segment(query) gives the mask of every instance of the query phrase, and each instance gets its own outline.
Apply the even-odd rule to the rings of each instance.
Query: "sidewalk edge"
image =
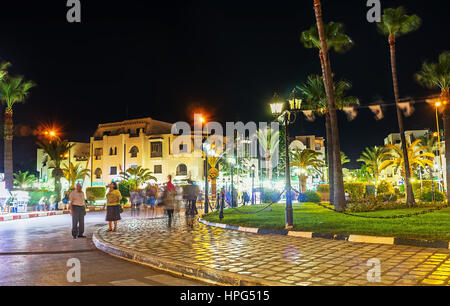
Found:
[[[306,232],[282,230],[275,230],[227,225],[229,224],[218,223],[207,221],[199,217],[198,220],[202,224],[214,227],[254,233],[257,234],[273,234],[306,238],[319,238],[335,240],[341,240],[359,243],[368,243],[409,246],[433,248],[439,248],[450,249],[450,242],[446,241],[418,239],[409,239],[393,237],[347,234],[349,235],[341,234],[327,234],[310,232]]]
[[[286,284],[252,277],[226,271],[217,270],[215,269],[192,264],[179,262],[171,259],[157,257],[150,254],[125,248],[111,244],[103,240],[98,233],[105,228],[101,228],[94,232],[92,239],[95,246],[100,250],[110,255],[132,262],[144,265],[156,269],[171,273],[175,275],[197,280],[215,285],[248,286],[286,286]]]

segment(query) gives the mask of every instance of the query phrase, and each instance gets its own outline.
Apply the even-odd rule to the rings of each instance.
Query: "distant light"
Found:
[[[441,102],[436,102],[435,105],[436,107],[440,107],[442,105]]]

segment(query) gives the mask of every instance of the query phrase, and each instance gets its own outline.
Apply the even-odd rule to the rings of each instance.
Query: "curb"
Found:
[[[446,241],[427,240],[417,239],[411,239],[392,237],[377,236],[346,234],[327,234],[310,232],[306,232],[282,230],[273,230],[269,229],[235,226],[226,224],[210,222],[200,218],[197,218],[199,222],[205,225],[227,229],[252,233],[257,234],[273,234],[306,238],[319,238],[335,240],[341,240],[362,243],[369,243],[393,245],[399,245],[420,247],[433,248],[439,248],[450,249],[450,242]]]
[[[132,262],[144,265],[156,269],[171,273],[175,275],[201,281],[215,285],[228,286],[286,286],[287,284],[262,279],[230,272],[218,270],[193,264],[177,262],[171,259],[154,256],[150,254],[121,247],[105,242],[98,233],[103,229],[98,229],[93,235],[92,239],[95,246],[100,250],[110,255]]]
[[[57,211],[32,212],[14,215],[6,215],[0,216],[0,222],[5,221],[11,221],[16,220],[33,218],[40,217],[54,216],[55,215],[70,214],[70,210],[55,210]],[[105,210],[102,208],[90,208],[85,211],[89,212],[100,211]]]

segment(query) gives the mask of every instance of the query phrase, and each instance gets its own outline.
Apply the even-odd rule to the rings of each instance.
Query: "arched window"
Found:
[[[114,155],[114,152],[112,146],[109,151],[109,155],[112,155],[110,156]]]
[[[139,151],[139,149],[135,146],[134,146],[130,149],[130,153],[132,158],[136,158]]]
[[[186,176],[187,174],[187,166],[185,164],[181,164],[177,166],[176,173],[177,176]]]
[[[102,170],[99,168],[97,168],[94,172],[94,173],[96,177],[96,179],[101,179],[102,174]]]
[[[117,147],[115,147],[114,150],[114,155],[117,155]]]

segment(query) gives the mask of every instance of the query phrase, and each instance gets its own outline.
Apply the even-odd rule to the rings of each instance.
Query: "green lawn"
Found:
[[[413,217],[397,219],[369,219],[343,215],[326,209],[312,203],[294,204],[294,230],[299,231],[305,231],[321,233],[340,234],[355,234],[385,236],[391,236],[403,238],[409,238],[426,239],[450,241],[450,208],[423,215]],[[283,204],[275,204],[271,206],[272,211],[265,211],[255,214],[241,214],[231,209],[224,210],[224,218],[221,223],[226,223],[231,225],[235,225],[271,229],[283,229],[285,221],[285,213]],[[410,213],[429,209],[430,208],[382,210],[373,212],[355,213],[360,215],[381,216],[403,215]],[[239,210],[250,211],[255,211],[260,209],[265,205],[253,205],[255,206],[240,207]],[[219,222],[218,213],[214,213],[204,217],[204,219],[213,222]]]

